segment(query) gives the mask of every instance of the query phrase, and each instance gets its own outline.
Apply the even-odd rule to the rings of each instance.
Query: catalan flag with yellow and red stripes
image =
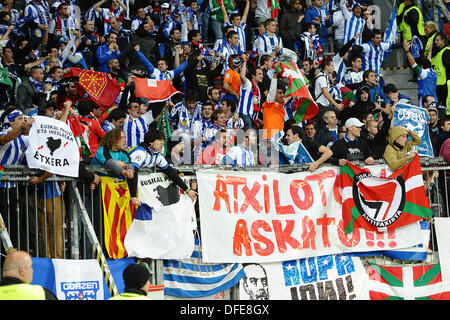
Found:
[[[124,245],[124,239],[130,225],[134,218],[137,207],[131,202],[131,198],[127,182],[115,182],[111,177],[101,177],[102,183],[101,182],[104,217],[104,223],[105,245],[110,257],[114,259],[119,259],[127,256],[127,252]]]

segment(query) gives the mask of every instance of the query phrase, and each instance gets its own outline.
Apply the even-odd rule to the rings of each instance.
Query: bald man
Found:
[[[56,296],[49,290],[39,285],[31,285],[33,274],[32,261],[31,257],[27,252],[23,251],[12,250],[8,253],[4,263],[2,274],[2,281],[0,285],[0,300],[57,300]]]

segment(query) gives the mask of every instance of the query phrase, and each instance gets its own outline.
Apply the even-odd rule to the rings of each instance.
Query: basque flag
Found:
[[[318,106],[312,97],[307,85],[309,82],[303,73],[298,68],[297,64],[290,62],[281,62],[275,69],[281,76],[289,79],[289,87],[285,93],[285,97],[294,97],[294,103],[292,108],[293,112],[295,110],[294,118],[297,123],[310,119],[318,114]]]
[[[368,262],[367,272],[370,280],[369,285],[369,294],[371,300],[450,300],[450,284],[442,282],[442,276],[440,264],[400,267],[392,267],[382,266],[374,263]]]
[[[349,162],[340,168],[340,174],[335,182],[342,190],[342,211],[345,233],[350,233],[357,228],[363,228],[370,231],[381,231],[390,230],[433,216],[424,186],[419,157],[418,154],[402,168],[395,171],[387,178],[373,177],[367,170],[359,168]]]

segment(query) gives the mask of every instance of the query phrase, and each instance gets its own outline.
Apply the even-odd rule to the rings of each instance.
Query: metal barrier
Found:
[[[0,190],[0,214],[0,238],[2,242],[0,261],[2,263],[3,256],[12,247],[29,252],[31,256],[36,257],[71,259],[97,259],[102,270],[107,284],[113,296],[117,291],[105,260],[103,221],[103,208],[100,185],[93,190],[86,184],[76,179],[65,177],[53,176],[46,180],[44,189],[43,184],[35,185],[29,182],[30,177],[37,175],[39,171],[22,166],[5,166],[5,173],[1,180],[15,184]],[[427,192],[434,217],[449,217],[450,195],[450,164],[441,158],[421,159],[422,171],[425,177],[429,176]],[[308,170],[306,166],[280,166],[266,167],[258,166],[256,167],[246,167],[245,171],[266,171],[290,173]],[[149,260],[152,284],[159,285],[164,284],[163,275],[162,260]],[[191,165],[181,165],[174,167],[186,175],[194,175],[198,169],[212,168],[232,170],[240,170],[244,168]],[[401,261],[381,256],[382,257],[368,257],[364,259],[387,265],[399,265],[419,263],[424,263],[415,261]],[[431,218],[431,246],[426,263],[439,261],[433,224]],[[100,167],[87,167],[92,171],[108,175],[108,171]],[[231,293],[232,300],[238,298],[236,285]],[[143,173],[153,173],[155,170],[143,169]],[[65,184],[65,188],[58,187],[59,184]],[[380,161],[375,164],[385,163]]]

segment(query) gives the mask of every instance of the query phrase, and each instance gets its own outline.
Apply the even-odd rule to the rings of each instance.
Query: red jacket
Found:
[[[102,137],[107,133],[103,130],[99,123],[99,121],[93,116],[89,115],[86,117],[80,117],[80,122],[88,126],[89,131],[88,140],[89,146],[91,153],[92,153],[90,157],[94,157],[95,153],[97,150],[99,146],[99,142]]]
[[[217,142],[213,142],[211,145],[207,146],[197,159],[195,163],[196,164],[218,165],[223,157],[224,157],[227,151],[227,150],[221,147]]]

